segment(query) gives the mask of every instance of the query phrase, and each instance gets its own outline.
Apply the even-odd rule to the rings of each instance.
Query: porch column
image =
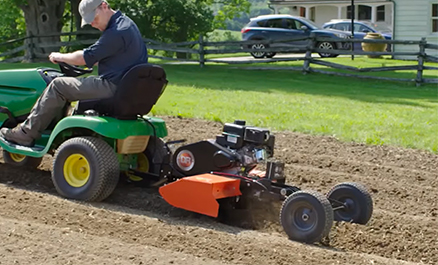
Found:
[[[373,5],[372,7],[371,5],[371,22],[374,23],[377,21],[377,7]]]
[[[305,17],[308,19],[310,19],[311,13],[310,11],[311,7],[310,6],[306,6],[305,13]]]
[[[336,18],[341,19],[342,17],[342,9],[343,7],[342,6],[338,6],[338,17]]]

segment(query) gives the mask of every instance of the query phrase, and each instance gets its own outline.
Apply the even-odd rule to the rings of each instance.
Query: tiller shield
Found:
[[[234,197],[242,195],[240,189],[240,180],[236,179],[219,176],[211,174],[203,174],[187,177],[185,177],[164,186],[160,187],[159,191],[161,196],[166,200],[166,202],[175,207],[214,217],[218,217],[219,209],[219,203],[216,201],[223,198]]]

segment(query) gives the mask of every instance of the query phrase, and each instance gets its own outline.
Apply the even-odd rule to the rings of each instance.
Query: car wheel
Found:
[[[319,49],[328,50],[334,50],[335,48],[334,44],[330,42],[321,42],[317,44],[317,48]],[[338,56],[337,54],[327,53],[321,52],[317,53],[323,58],[334,57]]]
[[[267,53],[262,50],[264,50],[268,48],[269,46],[264,44],[259,43],[253,44],[249,46],[249,48],[257,51],[249,53],[255,58],[258,59],[265,58],[263,57],[267,56]]]

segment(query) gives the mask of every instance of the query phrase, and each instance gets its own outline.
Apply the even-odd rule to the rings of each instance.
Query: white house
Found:
[[[393,39],[398,40],[419,40],[424,37],[429,43],[438,44],[438,0],[355,0],[355,18],[359,20],[367,20],[379,24],[384,24],[391,28],[393,32]],[[317,24],[320,25],[333,19],[351,19],[351,0],[270,0],[271,5],[277,14],[281,10],[288,10],[290,15],[296,15],[305,17],[312,20]],[[410,51],[418,51],[418,47],[409,45],[395,45],[393,50],[397,52]],[[437,50],[427,50],[426,52],[431,55],[438,56]]]

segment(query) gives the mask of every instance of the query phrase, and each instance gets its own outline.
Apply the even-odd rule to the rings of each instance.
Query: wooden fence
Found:
[[[424,83],[438,83],[438,78],[426,78],[422,75],[424,70],[438,70],[438,67],[426,66],[424,62],[438,62],[438,45],[429,43],[424,38],[417,41],[395,40],[373,40],[335,39],[318,37],[312,34],[310,37],[289,39],[280,41],[236,41],[214,42],[205,41],[202,36],[196,41],[176,43],[164,43],[149,39],[143,39],[151,53],[149,57],[170,60],[197,63],[202,67],[207,63],[248,64],[270,63],[284,61],[303,61],[302,67],[274,68],[278,69],[286,69],[300,71],[305,74],[313,72],[334,75],[373,79],[413,82],[418,86]],[[95,42],[98,37],[97,32],[74,32],[39,36],[32,36],[8,41],[0,44],[0,48],[10,46],[15,46],[6,52],[0,54],[0,62],[12,62],[27,61],[31,62],[36,60],[47,59],[48,54],[39,51],[50,49],[58,51],[62,47],[66,49],[81,46],[85,47]],[[391,55],[393,59],[398,56],[410,56],[416,59],[417,65],[409,65],[382,67],[361,68],[337,64],[312,55],[315,53],[325,53],[341,55],[348,55],[352,57],[360,55],[373,56]],[[318,49],[316,44],[324,41],[335,44],[340,42],[351,46],[355,43],[385,43],[392,46],[397,45],[405,45],[414,46],[411,52],[396,52],[392,51],[378,52],[367,52],[348,49]],[[295,53],[300,55],[283,58],[276,58],[240,60],[225,60],[218,58],[207,58],[211,55],[228,54],[230,58],[237,53],[249,53],[259,51],[249,48],[254,44],[264,44],[267,48],[263,52],[278,53]],[[396,78],[360,75],[356,73],[372,72],[395,71],[398,70],[417,70],[417,75],[412,78]],[[42,43],[38,41],[42,38],[49,38],[51,37],[74,38],[73,40]],[[312,68],[312,64],[325,66],[334,69],[347,70],[348,73]],[[173,56],[157,55],[159,51],[169,54],[177,53],[186,55],[186,58],[177,58]],[[285,47],[285,43],[290,46],[299,41],[306,41],[307,45],[303,47]],[[257,69],[273,69],[265,66]],[[76,38],[80,33],[81,39]],[[89,38],[84,40],[84,36]]]

